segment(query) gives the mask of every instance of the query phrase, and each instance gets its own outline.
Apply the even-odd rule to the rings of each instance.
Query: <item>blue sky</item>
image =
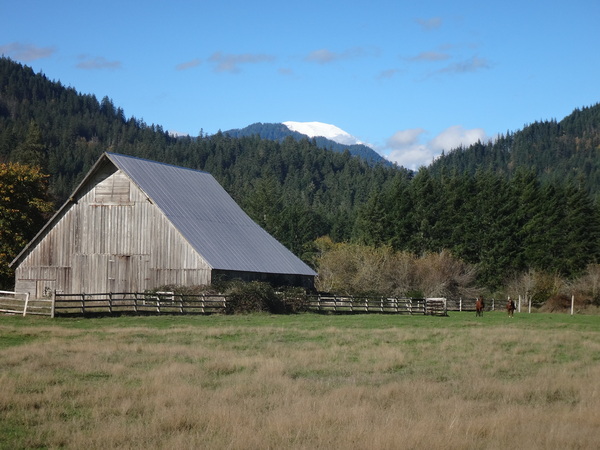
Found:
[[[133,116],[170,131],[194,135],[244,127],[255,122],[316,121],[336,125],[371,146],[381,154],[411,169],[428,164],[442,151],[518,129],[537,120],[561,119],[575,109],[600,102],[600,2],[596,0],[573,0],[566,2],[528,0],[495,2],[480,1],[309,1],[299,2],[263,1],[151,1],[105,0],[101,2],[30,0],[0,0],[0,53],[82,93],[111,98],[116,106],[123,108],[127,117]]]

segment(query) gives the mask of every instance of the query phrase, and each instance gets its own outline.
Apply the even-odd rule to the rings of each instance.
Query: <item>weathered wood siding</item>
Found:
[[[53,290],[66,293],[117,292],[138,292],[168,284],[207,284],[211,282],[210,268],[197,252],[188,244],[165,216],[127,176],[110,165],[106,165],[79,192],[79,197],[72,202],[38,240],[16,269],[16,291],[29,292],[36,297],[50,295]]]

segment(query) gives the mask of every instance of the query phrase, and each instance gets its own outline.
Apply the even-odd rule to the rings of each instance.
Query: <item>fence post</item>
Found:
[[[84,314],[85,314],[85,293],[82,293],[81,296],[81,313]]]
[[[56,294],[56,290],[53,290],[52,294],[51,309],[51,318],[54,318],[55,316],[55,312]]]
[[[112,304],[112,292],[109,292],[108,295],[109,312],[111,315],[113,311]]]
[[[459,297],[459,311],[462,312],[462,297]]]
[[[25,316],[27,311],[29,299],[30,294],[28,291],[25,295],[25,300],[23,310],[23,316]]]
[[[574,295],[572,295],[571,298],[571,313],[569,314],[573,315],[574,313]]]

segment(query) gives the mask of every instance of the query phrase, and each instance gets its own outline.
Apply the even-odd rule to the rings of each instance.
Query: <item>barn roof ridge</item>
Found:
[[[190,170],[188,171],[210,174],[210,172],[199,169],[195,169],[183,166],[179,166],[175,164],[159,161],[149,159],[131,155],[121,154],[114,152],[103,152],[112,162],[112,157],[123,158],[128,158],[142,162],[145,162],[155,164],[162,165],[179,169],[184,170]]]

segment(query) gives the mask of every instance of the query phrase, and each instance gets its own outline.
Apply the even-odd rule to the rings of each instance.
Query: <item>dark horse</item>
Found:
[[[477,298],[475,306],[476,308],[476,316],[483,316],[483,311],[485,306],[484,303],[483,296],[482,298],[481,296]]]
[[[509,298],[506,305],[507,312],[509,317],[513,317],[514,312],[516,308],[514,301],[509,297]]]

